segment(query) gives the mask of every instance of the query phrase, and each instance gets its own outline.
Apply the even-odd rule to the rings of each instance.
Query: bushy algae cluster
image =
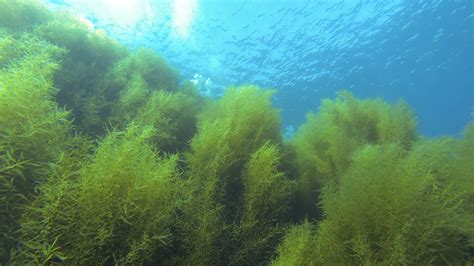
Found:
[[[0,1],[0,265],[25,265],[61,264],[70,265],[317,265],[378,264],[413,265],[460,265],[472,263],[474,244],[474,124],[467,125],[462,138],[445,137],[429,139],[417,134],[415,115],[404,101],[392,104],[379,99],[358,99],[347,91],[341,91],[335,99],[326,99],[317,113],[308,115],[308,120],[289,141],[282,138],[279,111],[271,105],[272,91],[250,85],[228,88],[222,99],[214,100],[200,96],[190,81],[180,82],[178,72],[151,49],[128,50],[102,32],[92,29],[68,12],[51,12],[37,1]]]

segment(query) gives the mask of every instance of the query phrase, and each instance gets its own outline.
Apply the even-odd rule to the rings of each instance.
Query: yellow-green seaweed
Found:
[[[22,211],[22,206],[30,200],[34,193],[35,186],[47,177],[50,163],[54,162],[63,150],[67,149],[72,126],[68,112],[59,107],[53,100],[55,92],[53,88],[53,76],[58,67],[54,57],[63,52],[59,48],[50,44],[23,36],[17,39],[10,36],[4,36],[0,41],[3,45],[1,53],[5,63],[0,70],[0,215],[0,226],[1,230],[0,241],[2,245],[1,262],[8,260],[11,250],[17,242],[18,219]],[[5,50],[13,53],[4,53]],[[26,48],[31,45],[31,49]]]
[[[416,134],[416,119],[411,109],[402,100],[392,105],[381,99],[358,99],[344,90],[334,99],[325,99],[318,113],[310,115],[293,139],[282,141],[279,111],[271,105],[272,91],[249,85],[229,88],[221,99],[213,100],[200,96],[191,82],[180,80],[178,72],[153,50],[142,48],[131,51],[85,21],[66,11],[51,11],[40,2],[33,0],[0,1],[0,265],[112,265],[219,265],[236,264],[240,265],[443,264],[465,265],[473,262],[474,233],[474,123],[468,124],[462,137],[425,138]]]
[[[281,170],[281,156],[279,148],[274,144],[266,143],[252,154],[242,178],[243,188],[243,208],[238,230],[239,238],[241,243],[238,250],[232,259],[231,264],[262,264],[268,262],[273,254],[277,244],[285,233],[286,229],[286,225],[289,221],[296,185],[295,180],[289,180]]]
[[[185,241],[189,254],[185,258],[187,262],[193,261],[199,264],[216,264],[229,263],[233,260],[243,262],[247,259],[243,253],[239,254],[236,249],[242,240],[251,242],[257,239],[239,239],[239,231],[250,232],[254,226],[261,226],[266,223],[275,225],[275,218],[265,216],[261,218],[253,217],[256,212],[266,213],[263,208],[267,208],[276,203],[257,207],[253,199],[256,195],[251,189],[245,190],[245,183],[253,182],[260,183],[266,177],[275,182],[269,192],[276,199],[288,197],[291,192],[291,182],[285,181],[274,167],[279,156],[275,152],[270,146],[261,148],[265,145],[279,145],[282,141],[280,133],[280,124],[277,110],[271,107],[270,99],[272,92],[263,90],[254,86],[242,86],[234,88],[229,88],[223,98],[212,105],[200,116],[198,123],[198,133],[191,143],[191,151],[187,157],[189,168],[189,189],[190,205],[184,207],[185,216],[183,224],[184,230],[188,234]],[[246,165],[251,161],[247,174],[257,171],[265,171],[265,176],[257,177],[262,179],[249,181],[250,177],[244,178]],[[252,155],[260,149],[263,149],[252,161]],[[266,164],[269,168],[259,168]],[[277,220],[283,219],[276,214]],[[260,158],[260,154],[269,156]],[[240,227],[240,219],[244,219]],[[256,222],[252,226],[248,226],[252,222]],[[269,225],[268,230],[273,230]],[[242,218],[245,212],[246,217]],[[285,209],[284,205],[280,208]]]
[[[47,9],[43,4],[43,3],[37,0],[15,0],[9,1],[5,0],[0,2],[0,27],[1,27],[10,31],[26,30],[38,24],[42,23],[50,18],[50,13]]]
[[[144,129],[131,125],[125,132],[112,132],[101,142],[90,163],[83,163],[82,167],[71,174],[60,170],[61,176],[51,176],[50,180],[38,187],[40,193],[32,205],[28,207],[22,218],[22,247],[19,252],[20,261],[32,261],[36,263],[50,263],[56,260],[78,265],[95,264],[133,264],[156,261],[166,258],[172,237],[170,229],[173,223],[176,193],[174,184],[179,177],[176,166],[177,157],[160,158],[146,142],[153,130],[152,128]],[[45,257],[44,248],[50,249],[49,257]]]
[[[283,266],[292,265],[315,265],[315,260],[316,254],[314,240],[315,231],[315,227],[312,223],[307,220],[305,220],[303,224],[295,225],[290,228],[285,236],[284,240],[279,246],[277,251],[278,255],[271,263],[273,265],[279,265]]]
[[[381,99],[369,99],[361,100],[354,97],[347,91],[341,91],[335,100],[324,99],[318,113],[308,115],[308,121],[299,128],[292,142],[296,153],[296,161],[300,173],[299,182],[299,197],[304,210],[312,216],[317,214],[315,207],[319,200],[317,191],[323,185],[337,181],[350,165],[352,152],[368,144],[398,143],[408,149],[417,138],[416,129],[416,120],[410,108],[402,101],[392,105],[387,103]]]
[[[316,253],[321,264],[344,264],[348,263],[369,264],[429,264],[460,263],[465,259],[467,244],[463,239],[468,229],[463,217],[462,200],[458,194],[449,192],[447,188],[441,185],[433,174],[422,169],[411,167],[414,162],[414,157],[409,156],[399,144],[388,144],[379,146],[370,145],[355,153],[353,157],[354,162],[342,178],[338,187],[327,189],[323,198],[323,207],[326,218],[320,223],[316,237]]]

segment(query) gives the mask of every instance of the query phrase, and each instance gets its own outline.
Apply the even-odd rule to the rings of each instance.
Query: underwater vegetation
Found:
[[[472,183],[474,179],[472,172],[467,173],[463,176],[452,176],[446,181],[443,171],[452,167],[460,169],[472,168],[472,162],[461,162],[456,145],[450,147],[448,153],[444,144],[427,141],[417,144],[409,153],[399,144],[368,145],[353,154],[351,166],[342,177],[338,185],[324,187],[321,203],[324,217],[314,230],[306,224],[292,229],[285,239],[279,251],[279,258],[273,263],[282,264],[290,261],[303,262],[307,264],[401,264],[418,265],[422,264],[451,265],[463,264],[469,256],[469,247],[472,247],[472,237],[473,219],[469,199],[472,195]],[[450,162],[443,166],[431,163],[453,156]],[[307,243],[304,248],[299,247],[301,242]],[[468,187],[460,188],[458,184],[463,184]],[[434,153],[426,153],[427,149]],[[306,248],[311,248],[311,254]]]
[[[48,176],[48,165],[58,157],[62,150],[66,150],[71,142],[70,133],[72,126],[69,120],[69,113],[53,101],[54,90],[52,80],[52,76],[58,66],[53,59],[54,53],[61,53],[60,49],[44,42],[37,42],[38,40],[26,38],[16,40],[10,36],[5,36],[0,38],[2,50],[1,56],[0,85],[0,204],[0,227],[1,231],[0,240],[2,248],[2,258],[8,254],[8,250],[15,241],[18,227],[18,219],[21,212],[19,208],[33,196],[36,184]]]
[[[79,169],[59,169],[53,172],[49,180],[38,187],[39,194],[23,213],[21,224],[21,238],[24,246],[17,255],[19,261],[42,263],[57,260],[81,265],[100,264],[141,264],[146,261],[158,260],[166,255],[171,236],[170,229],[172,225],[176,198],[175,183],[179,176],[176,165],[177,155],[162,157],[157,155],[147,141],[153,130],[149,128],[144,129],[131,125],[125,132],[110,132],[96,150],[92,158],[88,158]],[[64,167],[59,160],[58,168]]]
[[[474,122],[468,123],[461,137],[426,138],[418,134],[415,114],[405,102],[388,103],[382,99],[359,99],[347,91],[340,91],[335,99],[325,99],[316,113],[311,114],[292,139],[283,140],[279,112],[270,102],[274,91],[251,85],[229,87],[220,99],[210,99],[200,96],[191,82],[180,80],[178,72],[153,50],[145,48],[130,51],[100,30],[95,30],[67,11],[51,12],[38,1],[16,1],[0,1],[0,265],[270,265],[345,265],[349,264],[454,265],[473,264],[474,250]]]
[[[287,219],[294,188],[294,182],[286,178],[280,167],[280,148],[282,141],[278,111],[271,106],[271,91],[264,91],[254,86],[243,86],[228,89],[222,98],[208,107],[200,116],[198,122],[198,132],[191,142],[191,151],[187,154],[189,182],[189,205],[184,207],[184,218],[183,227],[186,233],[184,241],[190,252],[185,264],[193,262],[201,265],[238,264],[260,264],[271,255],[271,250],[283,233],[283,226]]]
[[[296,161],[299,171],[299,196],[301,200],[303,209],[312,217],[318,216],[316,205],[319,200],[318,194],[313,192],[323,185],[337,182],[351,164],[351,155],[357,150],[369,144],[398,143],[407,150],[416,139],[416,120],[410,108],[402,101],[395,104],[389,104],[381,99],[370,99],[362,100],[356,99],[349,91],[340,91],[336,99],[324,99],[318,113],[308,115],[308,121],[296,132],[293,142],[296,153]]]

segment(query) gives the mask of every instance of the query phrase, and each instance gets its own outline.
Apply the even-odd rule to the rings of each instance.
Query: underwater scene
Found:
[[[474,0],[404,0],[382,1],[360,0],[245,0],[237,1],[195,0],[0,0],[0,265],[474,265]]]

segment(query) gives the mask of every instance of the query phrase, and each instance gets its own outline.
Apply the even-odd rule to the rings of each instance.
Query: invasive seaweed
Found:
[[[16,1],[0,1],[0,26],[11,31],[26,30],[38,24],[42,23],[50,18],[50,13],[44,5],[40,1],[34,0],[20,0]]]
[[[471,142],[468,132],[465,139],[458,142],[453,139],[445,138],[417,143],[409,153],[399,144],[368,145],[354,153],[352,164],[337,184],[325,185],[322,202],[325,218],[318,225],[315,237],[312,236],[306,224],[290,231],[279,248],[279,256],[274,264],[305,261],[305,264],[320,264],[325,265],[346,264],[462,264],[469,256],[469,249],[472,249],[472,198],[473,185],[471,172],[456,172],[451,169],[466,167],[459,156],[462,151],[457,144]]]
[[[8,260],[10,250],[17,241],[16,232],[18,228],[17,221],[21,213],[21,208],[32,196],[36,184],[42,181],[47,175],[48,167],[68,145],[69,134],[72,128],[69,119],[69,113],[60,108],[52,99],[55,91],[52,87],[52,77],[58,66],[53,58],[57,53],[61,53],[61,49],[44,42],[33,44],[29,50],[29,45],[38,41],[24,36],[18,39],[8,36],[0,39],[2,46],[3,67],[0,71],[0,184],[1,199],[0,206],[2,214],[0,220],[2,231],[1,237],[2,249],[2,261]],[[4,53],[4,49],[11,53]]]
[[[64,99],[74,99],[73,109],[76,110],[75,115],[79,122],[81,129],[88,133],[96,136],[100,136],[104,134],[106,128],[103,121],[107,121],[113,126],[124,128],[129,121],[137,117],[139,112],[144,110],[141,107],[151,95],[156,91],[178,92],[178,72],[173,68],[168,65],[164,59],[150,49],[140,49],[135,53],[131,54],[119,61],[119,57],[115,56],[103,61],[108,67],[101,70],[104,72],[93,73],[99,77],[92,85],[87,87],[89,91],[73,90],[71,91],[78,94],[73,97],[67,95]],[[198,110],[198,107],[191,106],[187,106],[189,110]],[[95,61],[87,62],[89,64],[97,65]],[[105,49],[109,45],[103,45]],[[190,99],[188,98],[182,100],[185,101]],[[120,48],[114,48],[115,51]],[[184,110],[183,113],[189,113]]]
[[[452,174],[450,176],[454,177],[451,181],[455,191],[462,193],[463,201],[466,210],[466,214],[471,218],[467,219],[474,222],[474,164],[472,163],[474,160],[474,122],[470,122],[464,130],[463,137],[456,146],[454,158],[453,166],[450,170]],[[471,247],[474,247],[474,225],[469,228],[471,228],[470,235]],[[446,181],[449,181],[448,177]]]
[[[467,125],[462,138],[424,138],[416,134],[416,118],[405,102],[390,104],[380,99],[357,99],[345,90],[334,99],[325,99],[318,113],[310,115],[293,139],[282,141],[279,112],[271,103],[272,91],[250,85],[228,88],[222,99],[212,100],[200,96],[190,81],[180,82],[178,72],[152,49],[141,49],[131,52],[100,30],[95,29],[69,12],[51,12],[37,0],[0,1],[0,264],[23,265],[40,265],[62,263],[69,265],[180,265],[263,265],[428,264],[465,264],[473,261],[474,233],[474,122]]]
[[[239,224],[238,233],[238,238],[240,241],[240,245],[235,255],[232,256],[231,264],[248,264],[252,265],[261,264],[268,262],[274,253],[276,246],[284,234],[286,225],[289,221],[296,184],[294,180],[288,180],[284,172],[279,171],[281,156],[279,149],[275,144],[266,143],[257,150],[251,157],[246,167],[242,180],[244,192],[243,195],[243,209]]]
[[[39,187],[40,194],[32,205],[28,207],[22,218],[22,248],[17,252],[21,255],[19,261],[33,261],[37,263],[49,263],[59,259],[70,264],[134,264],[167,258],[167,247],[171,241],[170,228],[173,222],[174,204],[176,194],[173,185],[179,175],[176,170],[177,157],[159,158],[146,142],[153,129],[144,130],[130,125],[127,131],[110,133],[100,145],[90,163],[84,164],[80,170],[72,173],[62,170],[60,176],[52,176],[50,180]],[[44,249],[48,250],[47,256]]]
[[[325,264],[354,262],[368,264],[396,264],[461,263],[465,258],[466,243],[462,240],[468,229],[463,216],[462,200],[457,193],[450,193],[446,186],[441,186],[435,176],[428,172],[411,167],[412,162],[423,165],[423,161],[413,162],[414,158],[407,155],[401,146],[393,145],[368,146],[353,155],[353,164],[344,176],[335,192],[327,190],[322,203],[327,218],[320,224],[316,239],[316,249],[321,263]]]
[[[141,48],[136,51],[136,52],[121,60],[109,74],[110,78],[108,82],[110,82],[112,86],[119,87],[123,87],[136,76],[141,77],[148,87],[152,90],[177,91],[179,87],[179,74],[177,70],[169,65],[164,59],[151,49]]]
[[[186,156],[190,167],[189,174],[189,191],[190,197],[194,198],[193,204],[185,207],[185,217],[184,230],[189,234],[186,240],[189,252],[187,260],[204,264],[229,263],[230,259],[235,252],[235,243],[239,243],[234,225],[239,223],[242,213],[242,201],[246,192],[242,177],[245,171],[245,167],[255,152],[268,142],[278,145],[282,140],[280,135],[278,111],[272,108],[270,101],[271,92],[262,90],[254,86],[245,86],[236,88],[229,88],[224,97],[208,108],[201,116],[198,123],[198,133],[191,143],[192,152]],[[252,206],[251,201],[252,189],[246,200],[248,212]],[[270,168],[275,163],[275,158],[268,157],[266,162]],[[279,174],[270,169],[266,168],[271,172],[267,173],[274,178],[279,179]],[[275,184],[272,191],[277,193],[279,185]],[[287,195],[278,194],[274,197]]]
[[[60,58],[64,55],[66,51],[41,39],[34,35],[29,33],[13,34],[6,33],[0,37],[0,69],[5,70],[16,67],[32,56],[42,56],[46,59],[45,64],[48,62],[56,64],[55,73],[59,67],[58,63]]]
[[[299,187],[300,200],[303,207],[303,214],[309,214],[314,217],[318,215],[318,210],[315,208],[319,195],[316,191],[323,185],[337,181],[350,165],[352,153],[367,144],[399,143],[407,149],[416,139],[416,122],[413,114],[408,106],[403,101],[392,106],[380,99],[359,100],[355,98],[347,91],[338,92],[338,97],[334,100],[327,99],[323,100],[320,110],[317,114],[308,114],[308,122],[301,127],[296,134],[293,143],[296,153],[296,160],[300,173]]]
[[[185,151],[190,140],[196,132],[197,114],[203,109],[205,102],[192,85],[186,82],[178,92],[167,92],[162,90],[147,92],[141,80],[137,79],[135,84],[124,92],[116,109],[115,115],[110,119],[118,125],[132,121],[137,125],[142,126],[152,126],[156,129],[155,134],[149,141],[161,152],[168,153],[175,153],[179,151]]]
[[[184,149],[195,131],[196,115],[203,103],[201,99],[186,82],[180,92],[152,96],[154,90],[176,91],[178,87],[177,72],[169,67],[163,59],[150,50],[138,52],[115,66],[127,53],[123,47],[100,31],[95,31],[71,14],[63,12],[53,14],[40,4],[33,1],[2,2],[2,12],[8,11],[19,16],[16,21],[5,15],[0,22],[4,34],[0,40],[0,104],[1,190],[2,263],[11,260],[21,263],[35,261],[38,265],[57,260],[85,261],[92,251],[72,249],[76,252],[84,252],[85,257],[77,258],[75,254],[71,255],[68,241],[69,233],[78,223],[74,219],[77,213],[59,212],[59,208],[68,210],[83,203],[78,201],[79,185],[68,178],[86,179],[80,172],[87,168],[75,166],[77,158],[86,156],[91,150],[82,148],[86,142],[83,137],[71,137],[72,124],[70,118],[74,118],[77,129],[94,136],[104,134],[108,122],[116,121],[119,128],[125,128],[135,119],[138,128],[155,136],[147,138],[148,143],[152,143],[163,152],[174,152]],[[144,80],[146,95],[151,97],[146,107],[140,108],[129,104],[134,96],[121,92],[128,87],[135,87],[136,82],[129,83],[129,74]],[[146,251],[145,244],[156,236],[147,237],[142,244],[134,240],[136,247],[131,249],[135,255],[127,255],[127,260],[134,256],[144,260],[150,257],[137,253]],[[116,69],[125,76],[124,86],[112,87],[106,79],[114,76]],[[11,255],[12,248],[18,245],[18,220],[24,211],[22,246]],[[72,110],[72,115],[58,106],[53,100]],[[49,228],[58,227],[53,231],[37,231],[44,226]],[[171,141],[160,137],[162,132],[167,132]],[[111,114],[114,110],[124,111],[115,116]],[[43,193],[30,203],[39,190]],[[61,167],[52,168],[59,161]],[[159,119],[154,119],[154,110]],[[26,16],[32,16],[21,22]],[[77,242],[76,249],[82,242]]]
[[[271,265],[315,265],[316,263],[315,258],[316,256],[314,239],[316,230],[314,225],[306,219],[303,224],[299,225],[295,225],[290,228],[285,236],[284,240],[277,249],[278,257],[272,261]]]
[[[55,86],[60,89],[56,97],[58,102],[73,112],[75,119],[75,123],[82,131],[94,135],[102,135],[105,131],[102,121],[107,119],[110,112],[110,103],[116,99],[107,97],[113,88],[102,88],[103,79],[108,71],[113,68],[114,64],[127,55],[125,48],[117,42],[111,39],[102,31],[89,28],[87,24],[71,14],[64,12],[55,15],[53,19],[46,21],[34,29],[33,34],[67,50],[66,54],[61,58],[62,67],[55,76]]]

